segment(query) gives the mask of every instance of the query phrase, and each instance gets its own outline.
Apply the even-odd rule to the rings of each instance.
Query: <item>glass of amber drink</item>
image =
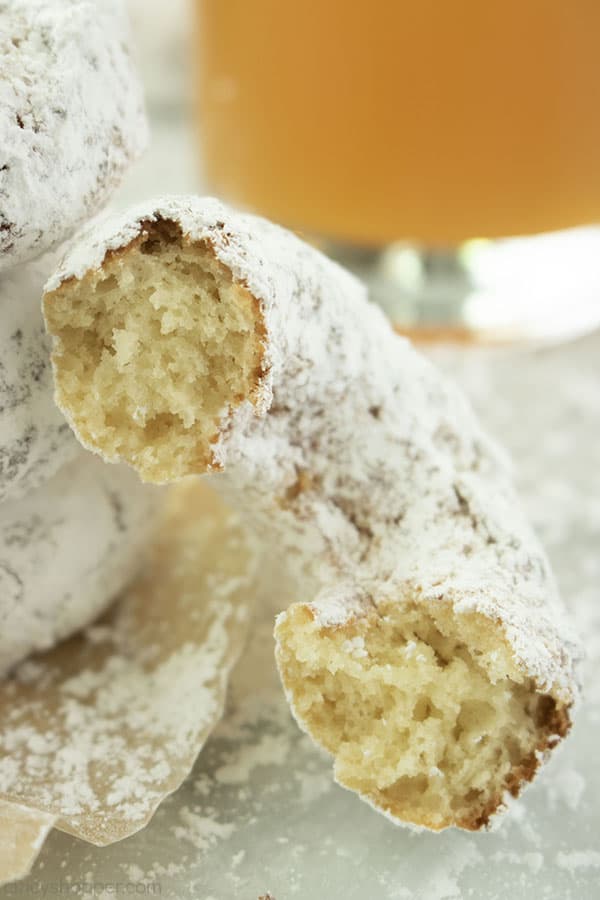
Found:
[[[326,242],[327,247],[373,278],[389,304],[425,290],[428,277],[439,282],[429,299],[430,317],[444,318],[444,312],[465,290],[465,259],[484,240],[537,234],[598,222],[600,216],[600,3],[595,0],[428,0],[373,0],[368,4],[336,0],[283,3],[279,0],[199,0],[199,108],[205,176],[214,193]]]

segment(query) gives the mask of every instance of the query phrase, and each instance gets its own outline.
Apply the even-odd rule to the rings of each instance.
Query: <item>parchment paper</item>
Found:
[[[210,732],[222,714],[228,675],[243,646],[249,618],[248,602],[257,561],[234,517],[208,489],[196,481],[175,488],[168,494],[166,514],[146,568],[114,608],[101,622],[47,653],[23,663],[10,678],[0,684],[0,883],[26,875],[52,825],[96,845],[110,844],[143,828],[162,800],[182,783]]]

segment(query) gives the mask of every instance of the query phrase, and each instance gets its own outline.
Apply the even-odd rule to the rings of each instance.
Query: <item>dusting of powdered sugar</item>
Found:
[[[264,735],[254,744],[246,745],[236,751],[232,752],[227,762],[218,768],[215,774],[216,780],[223,784],[242,784],[247,783],[253,771],[257,766],[274,765],[282,765],[285,761],[289,752],[289,739],[285,734],[278,735]]]
[[[79,0],[14,0],[3,7],[0,22],[0,55],[2,72],[0,116],[0,269],[33,258],[66,238],[79,224],[102,206],[131,161],[139,156],[146,143],[147,132],[141,87],[132,63],[124,4],[113,0],[95,4]]]
[[[46,333],[41,310],[41,301],[44,282],[55,265],[56,254],[48,254],[34,262],[22,265],[0,274],[0,305],[3,325],[0,340],[0,499],[15,498],[33,489],[46,480],[77,453],[78,444],[53,399],[54,387],[50,362],[50,339]]]
[[[216,842],[230,837],[235,829],[234,825],[230,823],[220,823],[213,818],[207,817],[184,805],[179,813],[180,824],[174,826],[173,833],[176,838],[185,840],[194,846],[197,850],[204,851],[213,846]]]
[[[556,861],[559,868],[565,869],[571,872],[576,872],[582,869],[600,869],[600,850],[593,848],[587,850],[565,851],[560,851],[557,855]]]
[[[143,485],[126,467],[107,467],[79,448],[76,458],[40,487],[21,498],[0,504],[0,671],[5,671],[33,651],[45,650],[90,622],[104,610],[137,570],[149,535],[161,492]]]
[[[586,781],[583,775],[575,769],[565,767],[554,774],[553,778],[548,780],[547,787],[547,796],[550,810],[554,815],[562,805],[572,812],[577,811],[586,790]]]

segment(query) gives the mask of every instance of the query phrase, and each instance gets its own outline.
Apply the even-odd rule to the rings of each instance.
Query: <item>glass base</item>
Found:
[[[382,249],[360,248],[337,244],[327,248],[330,255],[367,283],[372,299],[380,305],[399,329],[421,337],[509,341],[566,339],[600,327],[600,229],[593,227],[500,241],[472,240],[453,250],[431,250],[398,243]]]

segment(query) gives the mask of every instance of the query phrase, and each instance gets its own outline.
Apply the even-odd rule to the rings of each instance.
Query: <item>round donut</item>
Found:
[[[78,445],[53,398],[54,389],[50,361],[50,340],[46,332],[41,310],[41,299],[44,282],[55,260],[51,253],[41,258],[0,274],[0,443],[0,501],[18,496],[37,487],[77,453]]]
[[[80,451],[79,458],[64,467],[43,486],[16,501],[0,504],[0,672],[4,672],[31,652],[44,650],[95,619],[134,575],[153,524],[161,492],[141,485],[138,478],[124,467],[108,467],[90,454]]]
[[[96,4],[81,0],[9,0],[0,10],[0,55],[2,74],[0,88],[0,270],[32,258],[64,240],[76,226],[102,206],[132,160],[145,148],[147,132],[141,87],[132,63],[124,4],[111,0]]]

